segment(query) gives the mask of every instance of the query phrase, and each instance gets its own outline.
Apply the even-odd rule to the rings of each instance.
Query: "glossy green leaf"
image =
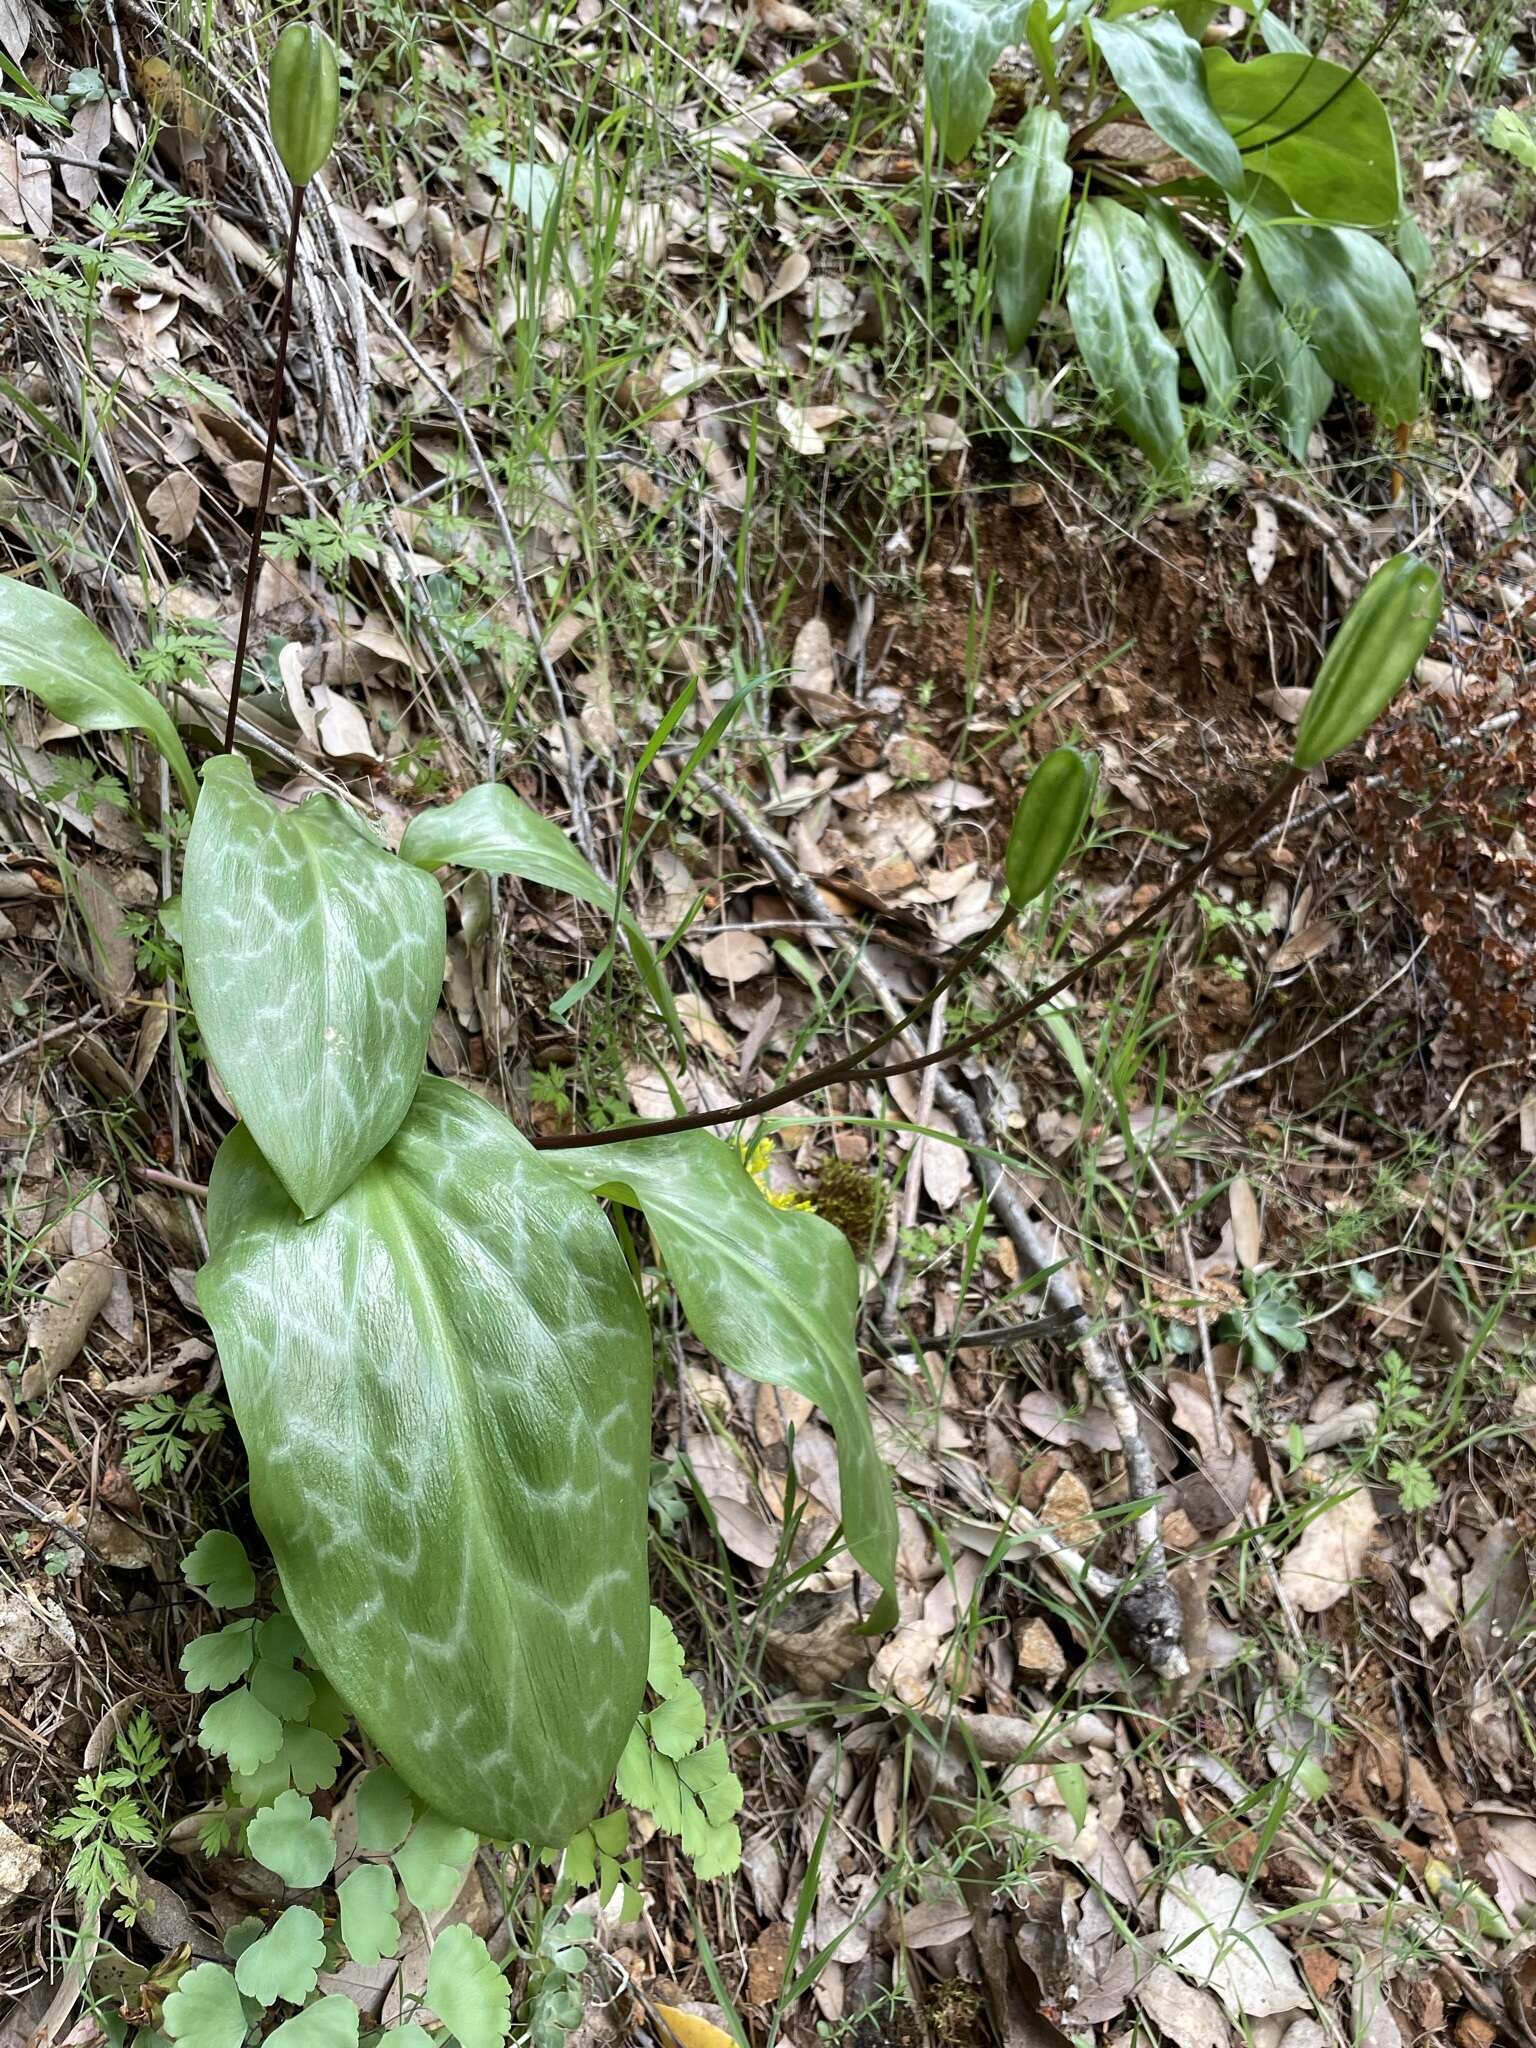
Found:
[[[1199,373],[1212,411],[1223,416],[1229,412],[1237,393],[1239,373],[1230,333],[1232,291],[1216,251],[1203,258],[1193,252],[1172,206],[1149,195],[1142,215],[1162,258],[1186,350]]]
[[[262,2048],[323,2048],[357,2048],[360,2020],[359,2010],[352,2000],[338,1993],[320,1999],[286,2021],[265,2038]]]
[[[748,1175],[737,1148],[700,1131],[544,1155],[582,1186],[644,1211],[694,1334],[721,1362],[753,1379],[793,1388],[825,1411],[837,1437],[845,1540],[856,1559],[884,1590],[868,1625],[875,1630],[893,1626],[896,1514],[888,1474],[876,1446],[858,1366],[854,1334],[859,1291],[855,1263],[842,1232],[810,1212],[775,1209]]]
[[[318,1914],[303,1905],[289,1906],[266,1933],[242,1950],[236,1965],[235,1980],[239,1990],[267,2008],[279,2000],[301,2005],[312,1993],[325,1960],[324,1926]]]
[[[482,1938],[461,1922],[443,1929],[433,1945],[426,1982],[426,2001],[463,2048],[499,2048],[510,2028],[510,1988],[505,1976],[493,1960]]]
[[[413,1805],[408,1788],[398,1773],[385,1765],[369,1771],[357,1784],[354,1802],[358,1848],[366,1853],[387,1853],[398,1847],[409,1832],[413,1818]]]
[[[1246,170],[1272,179],[1299,208],[1321,221],[1380,228],[1391,227],[1401,210],[1402,194],[1396,145],[1387,109],[1365,80],[1340,66],[1310,55],[1269,54],[1238,63],[1225,48],[1215,45],[1202,53],[1211,103],[1240,148]]]
[[[476,1831],[456,1825],[439,1814],[427,1812],[416,1823],[393,1859],[410,1902],[422,1913],[445,1912],[454,1902],[479,1841]]]
[[[598,1810],[641,1697],[647,1648],[646,1509],[649,1464],[650,1343],[643,1311],[611,1226],[498,1111],[464,1089],[428,1078],[394,1140],[322,1217],[303,1223],[242,1128],[227,1138],[214,1167],[207,1220],[213,1257],[198,1281],[251,1467],[251,1502],[312,1655],[419,1799],[453,1820],[494,1837],[559,1843]]]
[[[1272,3],[1250,9],[1256,16],[1259,33],[1268,51],[1286,54],[1308,54],[1307,45],[1280,16]]]
[[[1403,268],[1381,242],[1359,229],[1300,226],[1289,221],[1287,201],[1272,184],[1254,179],[1246,203],[1234,210],[1272,291],[1289,320],[1314,351],[1326,371],[1368,405],[1391,427],[1413,420],[1419,409],[1421,377],[1420,325],[1414,289]]]
[[[0,578],[0,687],[19,687],[38,697],[53,716],[84,731],[137,730],[147,734],[167,761],[188,810],[195,808],[198,792],[195,774],[176,728],[162,705],[137,681],[114,648],[82,612],[62,598],[6,575]]]
[[[1154,317],[1164,270],[1151,232],[1141,218],[1113,200],[1090,200],[1080,206],[1067,267],[1067,301],[1077,343],[1087,370],[1115,420],[1162,473],[1186,468],[1189,448],[1178,392],[1178,356]]]
[[[247,1845],[251,1856],[294,1888],[309,1889],[322,1883],[331,1871],[335,1856],[335,1840],[328,1821],[315,1815],[308,1799],[293,1791],[285,1791],[268,1807],[253,1816],[247,1826]]]
[[[393,1872],[384,1864],[358,1864],[337,1888],[342,1939],[353,1962],[370,1968],[384,1957],[399,1953],[398,1894]]]
[[[251,1773],[277,1756],[283,1741],[283,1723],[242,1686],[211,1704],[202,1715],[199,1725],[199,1741],[210,1754],[226,1757],[233,1772]]]
[[[214,1608],[238,1607],[250,1604],[256,1595],[254,1574],[243,1545],[231,1532],[213,1529],[205,1533],[185,1558],[181,1570],[188,1584],[203,1591]]]
[[[1089,33],[1122,92],[1129,98],[1154,133],[1230,192],[1242,183],[1243,165],[1237,146],[1210,103],[1199,45],[1170,14],[1162,13],[1123,22],[1095,21]]]
[[[254,1629],[249,1621],[231,1623],[222,1629],[199,1637],[187,1644],[179,1659],[187,1690],[192,1693],[208,1690],[221,1690],[235,1683],[249,1669],[254,1649]]]
[[[988,188],[986,217],[994,254],[996,294],[1009,348],[1020,348],[1032,331],[1051,289],[1071,192],[1072,176],[1065,155],[1070,133],[1066,121],[1050,107],[1038,106],[1030,111],[1021,127],[1019,144]]]
[[[952,162],[969,154],[986,123],[994,98],[988,75],[1005,47],[1021,39],[1029,0],[928,0],[925,21],[923,69],[927,106],[943,156]]]
[[[215,1963],[202,1963],[187,1973],[166,1999],[163,2012],[164,2032],[182,2048],[240,2048],[250,2027],[233,1972]]]
[[[400,858],[426,870],[455,866],[511,876],[571,895],[617,918],[640,977],[678,1042],[682,1032],[673,1000],[649,943],[633,914],[617,902],[615,888],[597,873],[563,831],[503,784],[487,783],[473,787],[451,803],[420,812],[407,828],[401,843]]]
[[[1252,261],[1239,278],[1232,317],[1232,335],[1235,355],[1261,406],[1276,420],[1284,446],[1296,462],[1306,461],[1310,435],[1331,402],[1334,386],[1317,357],[1292,327]]]
[[[282,811],[257,789],[244,760],[221,755],[205,768],[203,794],[188,845],[182,896],[186,971],[201,1036],[254,1141],[303,1213],[315,1216],[346,1188],[398,1127],[414,1095],[442,985],[446,920],[441,892],[428,875],[390,855],[342,803],[322,794]]]

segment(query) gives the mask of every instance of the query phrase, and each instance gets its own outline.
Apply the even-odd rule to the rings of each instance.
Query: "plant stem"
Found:
[[[1190,858],[1161,892],[1129,923],[1041,991],[1005,1009],[997,1018],[955,1042],[886,1066],[869,1068],[862,1065],[872,1052],[889,1043],[920,1019],[1014,920],[1011,906],[947,971],[935,988],[904,1016],[842,1058],[748,1100],[722,1108],[617,1126],[598,1132],[532,1138],[536,1149],[571,1149],[676,1134],[749,1119],[798,1100],[837,1081],[876,1079],[913,1072],[958,1056],[1023,1023],[1083,975],[1108,959],[1151,925],[1188,890],[1203,871],[1250,836],[1261,821],[1295,789],[1302,772],[1290,766],[1233,829]],[[709,794],[708,777],[696,778]]]
[[[294,185],[285,258],[272,391],[269,405],[264,460],[247,561],[241,612],[230,689],[227,721],[220,752],[234,751],[242,679],[259,570],[261,546],[272,479],[290,333],[299,232],[306,187]]]

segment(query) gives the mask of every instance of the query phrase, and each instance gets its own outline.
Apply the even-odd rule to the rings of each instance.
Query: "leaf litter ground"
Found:
[[[915,229],[964,269],[964,176],[923,185],[911,157],[912,22],[868,32],[767,0],[648,25],[575,13],[563,37],[443,15],[419,49],[380,11],[356,58],[379,121],[353,138],[307,253],[278,529],[258,597],[267,686],[247,708],[268,777],[349,788],[400,831],[415,806],[497,770],[615,871],[625,782],[663,709],[691,681],[698,698],[644,787],[631,900],[667,965],[691,1052],[686,1069],[622,973],[557,1015],[606,935],[569,897],[481,880],[458,889],[432,1063],[547,1130],[736,1099],[808,1036],[830,1050],[993,915],[1012,793],[1047,744],[1080,736],[1106,761],[1100,831],[1051,918],[949,1008],[954,1029],[1029,980],[1040,944],[1083,950],[1160,886],[1178,851],[1250,807],[1284,750],[1323,634],[1372,561],[1417,539],[1457,570],[1456,609],[1409,708],[1147,946],[1078,989],[1072,1010],[954,1077],[987,1122],[981,1151],[923,1085],[835,1090],[752,1154],[769,1198],[820,1206],[865,1258],[864,1362],[884,1452],[903,1486],[902,1622],[884,1641],[855,1633],[865,1589],[828,1546],[840,1511],[829,1432],[804,1402],[724,1373],[660,1323],[653,1573],[747,1792],[742,1873],[702,1885],[654,1839],[643,1919],[602,1929],[580,2037],[890,2042],[1125,2042],[1529,2040],[1536,1997],[1536,1744],[1532,1744],[1530,1164],[1531,600],[1518,453],[1536,312],[1501,173],[1472,135],[1478,60],[1449,30],[1453,112],[1411,138],[1423,214],[1447,252],[1432,318],[1436,428],[1395,467],[1342,409],[1306,477],[1235,437],[1212,445],[1194,510],[1145,517],[1124,451],[1095,431],[1065,358],[1030,461],[1010,462],[959,295],[911,276]],[[101,2038],[67,1993],[74,1912],[53,1827],[141,1710],[174,1762],[155,1782],[167,1833],[136,1852],[157,1911],[114,1936],[130,1975],[283,1901],[250,1858],[203,1858],[183,1821],[214,1794],[176,1662],[194,1622],[177,1565],[202,1528],[246,1521],[241,1464],[190,1279],[202,1256],[199,1188],[228,1115],[178,1016],[153,774],[114,740],[84,748],[17,707],[5,751],[0,1139],[7,1214],[0,1973],[14,2037]],[[101,50],[31,13],[7,31],[46,88],[98,64],[116,105],[73,83],[68,143],[12,121],[15,304],[6,549],[27,575],[41,557],[194,721],[221,703],[269,358],[271,199],[251,133],[256,50],[235,23],[189,43],[134,7]],[[1022,1511],[1106,1569],[1127,1561],[1122,1450],[1069,1326],[1003,1337],[1039,1309],[1041,1246],[1131,1372],[1194,1669],[1170,1696],[1135,1670],[1072,1582],[1013,1540]],[[81,270],[93,203],[130,213],[118,167],[159,121],[124,269]],[[428,1978],[425,1930],[343,1988],[370,2018]],[[674,788],[685,754],[746,677],[761,677],[706,767],[736,808]],[[494,1938],[500,1903],[477,1868],[449,1915]],[[473,452],[489,457],[523,560],[512,573]],[[621,146],[593,141],[594,97],[640,123]],[[539,242],[561,176],[583,232]],[[1012,1210],[988,1186],[987,1145],[1007,1154]],[[388,460],[354,485],[370,430]]]

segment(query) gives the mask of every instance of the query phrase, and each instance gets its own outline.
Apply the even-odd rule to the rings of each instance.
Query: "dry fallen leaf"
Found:
[[[1262,1242],[1258,1206],[1251,1186],[1244,1176],[1238,1175],[1232,1181],[1228,1190],[1234,1248],[1240,1265],[1247,1271],[1258,1266]]]
[[[677,2048],[737,2048],[730,2036],[712,2022],[693,2013],[658,2002],[651,2008],[663,2021]]]
[[[1357,1487],[1333,1501],[1312,1517],[1280,1570],[1281,1589],[1296,1607],[1311,1613],[1325,1612],[1345,1596],[1360,1573],[1379,1522],[1369,1490]]]
[[[1232,2036],[1221,2006],[1210,1993],[1184,1981],[1172,1969],[1158,1965],[1136,1988],[1134,1998],[1161,2032],[1179,2048],[1227,2048]]]
[[[1268,964],[1271,974],[1280,974],[1305,965],[1331,948],[1338,935],[1338,928],[1331,919],[1323,918],[1311,922],[1288,938],[1271,957]]]
[[[1214,1992],[1235,2022],[1289,2012],[1303,2008],[1308,1999],[1288,1953],[1250,1899],[1241,1879],[1206,1864],[1182,1868],[1177,1881],[1165,1886],[1158,1911],[1165,1958],[1183,1977]]]
[[[117,1268],[114,1259],[98,1254],[68,1260],[52,1275],[28,1323],[28,1342],[38,1355],[21,1376],[20,1395],[26,1401],[42,1398],[77,1357],[96,1318],[110,1298]]]
[[[772,966],[772,954],[762,938],[744,925],[717,933],[700,948],[699,957],[706,970],[713,976],[733,985],[749,981],[766,972]]]
[[[148,496],[146,507],[157,532],[165,539],[178,543],[187,539],[196,521],[201,494],[197,479],[187,470],[173,470],[162,479]]]

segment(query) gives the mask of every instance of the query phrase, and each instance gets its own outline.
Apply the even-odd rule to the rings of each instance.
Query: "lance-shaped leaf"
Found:
[[[1240,187],[1244,167],[1237,147],[1210,102],[1199,45],[1170,14],[1160,13],[1148,18],[1116,22],[1096,20],[1090,34],[1120,88],[1158,136],[1230,192]]]
[[[11,577],[0,577],[0,687],[17,686],[37,696],[55,717],[82,730],[140,730],[148,736],[168,762],[188,810],[195,808],[198,792],[195,774],[176,728],[160,703],[136,680],[114,648],[82,612],[62,598]]]
[[[993,178],[987,197],[987,216],[995,262],[995,289],[1009,348],[1020,348],[1033,329],[1050,291],[1073,179],[1065,157],[1070,133],[1066,121],[1049,106],[1031,109],[1022,126],[1019,144],[1004,169]]]
[[[898,1523],[888,1474],[876,1446],[856,1356],[857,1269],[843,1233],[810,1212],[775,1209],[752,1180],[736,1147],[697,1131],[546,1155],[584,1187],[644,1212],[692,1330],[725,1365],[759,1381],[792,1388],[819,1406],[831,1420],[838,1446],[843,1530],[850,1550],[883,1590],[868,1627],[887,1629],[895,1620],[894,1573]]]
[[[1238,369],[1229,330],[1231,290],[1217,255],[1202,261],[1190,248],[1173,207],[1149,195],[1142,215],[1163,259],[1186,350],[1198,370],[1213,412],[1227,414],[1238,389]]]
[[[420,812],[407,828],[400,845],[401,858],[423,869],[457,866],[514,876],[570,895],[616,917],[639,973],[677,1043],[685,1042],[674,1002],[647,938],[632,913],[617,903],[616,891],[587,861],[565,834],[504,784],[488,783],[475,786],[449,804]]]
[[[1361,230],[1294,223],[1286,197],[1270,181],[1251,179],[1247,199],[1232,209],[1286,317],[1312,348],[1325,370],[1373,409],[1389,427],[1415,419],[1420,403],[1421,343],[1416,295],[1406,272],[1381,242]]]
[[[989,81],[991,69],[1006,46],[1022,38],[1029,0],[928,0],[925,21],[923,69],[926,100],[943,156],[954,162],[968,154],[983,129],[995,98]]]
[[[400,1125],[415,1091],[442,985],[446,921],[441,893],[429,876],[389,854],[343,804],[322,794],[282,811],[257,790],[244,760],[223,755],[209,762],[184,870],[182,916],[187,975],[198,1024],[209,1054],[265,1159],[306,1217],[316,1215],[355,1178]]]
[[[1178,356],[1154,317],[1164,269],[1150,230],[1136,214],[1110,200],[1091,200],[1080,207],[1067,269],[1067,300],[1076,339],[1086,367],[1115,420],[1162,472],[1184,468],[1188,459],[1186,432],[1178,395]]]
[[[651,1355],[643,1311],[618,1243],[604,1217],[492,1107],[452,1083],[426,1078],[397,1136],[322,1216],[304,1223],[242,1126],[226,1139],[214,1167],[207,1217],[213,1257],[198,1281],[251,1467],[251,1503],[312,1656],[417,1797],[449,1821],[492,1837],[561,1844],[599,1809],[641,1701],[647,1660],[646,1533]]]
[[[1399,164],[1390,118],[1382,101],[1364,80],[1338,65],[1310,55],[1271,54],[1238,64],[1224,47],[1212,46],[1201,53],[1212,105],[1239,147],[1246,169],[1274,180],[1300,209],[1322,221],[1385,229],[1397,220],[1402,204]]]
[[[1296,462],[1306,460],[1309,437],[1331,401],[1335,386],[1315,354],[1292,327],[1252,261],[1239,279],[1233,311],[1232,335],[1235,354],[1260,403],[1280,425],[1282,442]]]

